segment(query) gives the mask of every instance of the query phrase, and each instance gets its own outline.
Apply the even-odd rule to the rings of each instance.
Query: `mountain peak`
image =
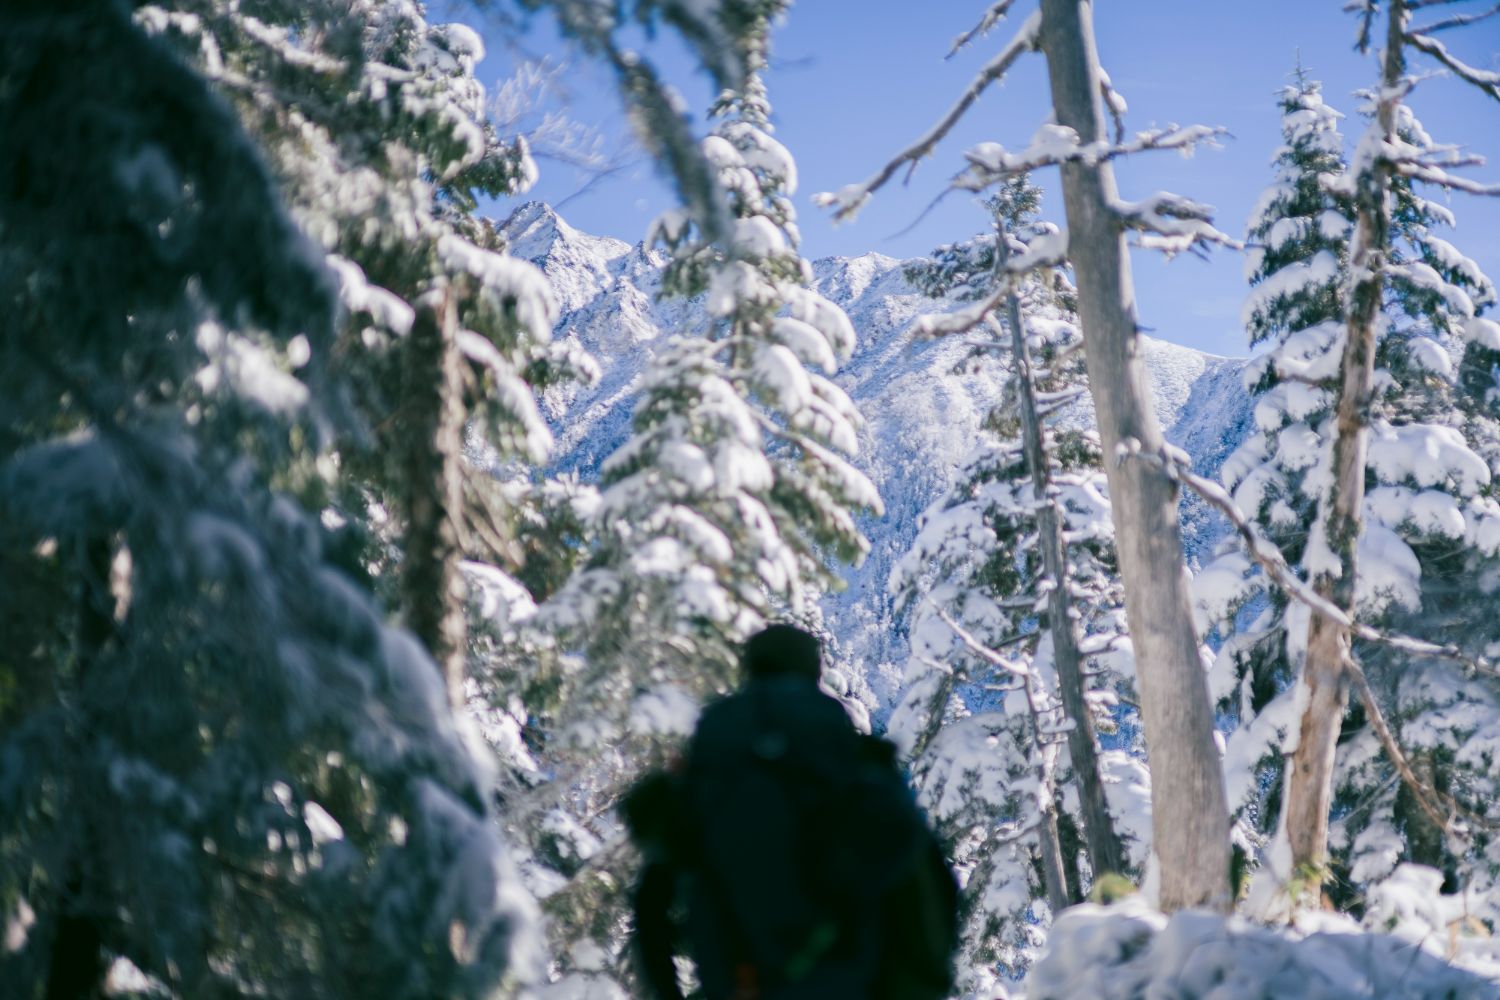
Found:
[[[579,257],[595,257],[600,267],[630,251],[630,245],[622,240],[585,234],[569,225],[550,205],[540,201],[529,201],[517,207],[499,227],[510,242],[509,250],[512,255],[539,263],[548,258],[561,255],[573,258],[572,263],[577,264]]]
[[[510,243],[510,251],[513,255],[530,259],[544,258],[555,242],[566,239],[576,233],[548,204],[538,201],[529,201],[516,208],[500,226]]]

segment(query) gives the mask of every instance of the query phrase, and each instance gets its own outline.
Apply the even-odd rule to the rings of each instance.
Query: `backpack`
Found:
[[[957,942],[957,886],[897,767],[893,747],[857,732],[838,703],[801,678],[753,680],[744,690],[709,707],[701,719],[680,775],[643,782],[631,828],[639,843],[647,839],[684,874],[686,937],[708,997],[719,998],[747,992],[768,997],[868,997],[880,1000],[935,1000],[951,986],[951,957]]]

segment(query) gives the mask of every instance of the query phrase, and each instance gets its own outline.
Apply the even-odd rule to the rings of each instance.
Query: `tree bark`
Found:
[[[1336,568],[1319,568],[1312,580],[1315,592],[1353,617],[1358,545],[1365,488],[1368,417],[1373,391],[1377,320],[1383,292],[1383,267],[1389,241],[1389,167],[1379,161],[1356,180],[1356,230],[1350,265],[1354,278],[1348,312],[1332,453],[1334,480],[1330,494],[1319,504],[1328,548],[1338,560]],[[1347,628],[1314,610],[1310,618],[1301,683],[1306,687],[1305,706],[1287,785],[1286,826],[1294,871],[1319,872],[1327,861],[1327,840],[1337,742],[1348,701],[1350,640]],[[1395,89],[1404,73],[1403,35],[1407,14],[1404,0],[1391,0],[1377,120],[1386,142],[1393,138],[1398,93]]]
[[[1040,820],[1039,843],[1042,860],[1045,888],[1049,905],[1055,917],[1072,904],[1068,891],[1064,869],[1064,860],[1062,855],[1056,808],[1055,804],[1044,809]]]
[[[402,488],[407,523],[400,577],[400,589],[406,624],[425,645],[438,666],[453,705],[462,705],[467,640],[465,600],[466,589],[459,566],[461,555],[458,532],[463,503],[462,460],[464,417],[462,402],[462,358],[457,342],[456,302],[450,288],[422,299],[406,342],[401,407]]]
[[[1082,659],[1074,622],[1063,533],[1064,520],[1051,481],[1050,463],[1036,401],[1034,378],[1017,294],[1006,296],[1006,319],[1011,331],[1012,351],[1020,406],[1024,455],[1038,508],[1038,536],[1046,578],[1052,582],[1048,597],[1049,631],[1053,640],[1054,659],[1065,716],[1074,723],[1068,734],[1069,755],[1077,784],[1090,867],[1095,878],[1104,873],[1121,871],[1119,844],[1108,809],[1099,768],[1094,729],[1085,696]],[[1009,254],[1005,230],[997,228],[997,259],[1002,269]]]
[[[1160,866],[1160,905],[1168,911],[1192,906],[1229,909],[1229,818],[1208,692],[1192,617],[1178,521],[1175,489],[1162,471],[1142,462],[1122,463],[1116,459],[1119,444],[1133,438],[1148,452],[1162,448],[1164,441],[1149,403],[1139,351],[1130,267],[1121,223],[1113,207],[1116,191],[1111,165],[1073,162],[1061,167],[1069,240],[1069,257],[1075,272],[1091,392],[1103,444],[1152,779],[1154,850]],[[1083,144],[1106,138],[1090,5],[1086,0],[1042,0],[1042,35],[1057,123],[1074,129]]]
[[[1049,905],[1055,916],[1072,903],[1068,890],[1062,852],[1056,802],[1056,790],[1048,758],[1049,749],[1044,741],[1044,733],[1030,675],[1022,680],[1030,717],[1033,743],[1037,756],[1037,799],[1039,808],[1038,827],[1038,845],[1041,857],[1045,889]]]

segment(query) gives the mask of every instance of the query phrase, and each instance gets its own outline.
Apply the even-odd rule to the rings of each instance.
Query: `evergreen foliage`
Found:
[[[520,696],[492,721],[512,764],[507,817],[533,850],[526,868],[548,911],[561,972],[585,976],[604,954],[604,970],[628,981],[619,888],[630,879],[623,839],[610,811],[626,784],[691,731],[700,701],[734,686],[739,642],[775,615],[818,626],[818,598],[837,581],[833,563],[859,560],[868,548],[854,518],[880,506],[874,487],[851,463],[862,419],[830,377],[854,349],[854,331],[843,311],[811,290],[811,268],[797,253],[795,161],[773,136],[762,75],[770,20],[784,4],[762,4],[748,20],[721,20],[747,67],[738,89],[726,90],[712,110],[713,129],[693,154],[708,164],[730,220],[722,237],[689,206],[658,219],[647,242],[666,245],[663,295],[703,302],[705,327],[681,331],[658,346],[637,387],[631,438],[603,463],[597,493],[580,483],[537,526],[575,532],[579,558],[553,559],[549,584],[512,604],[525,616],[507,656],[487,668]]]
[[[646,663],[698,696],[730,684],[735,644],[777,609],[804,621],[816,616],[816,597],[836,580],[829,560],[858,560],[869,547],[855,526],[854,513],[880,505],[871,485],[844,457],[857,451],[858,412],[827,375],[854,350],[854,331],[840,309],[811,290],[809,267],[796,253],[797,232],[789,197],[797,182],[792,157],[770,134],[759,58],[743,93],[726,93],[714,110],[717,125],[702,146],[728,196],[734,218],[732,239],[713,244],[685,213],[671,212],[652,228],[673,254],[663,282],[665,295],[703,296],[710,328],[673,337],[658,352],[640,387],[632,438],[604,463],[597,516],[598,544],[589,562],[543,610],[551,623],[583,632],[590,666],[602,674],[566,681],[594,709],[628,697]]]
[[[508,257],[493,225],[476,213],[481,201],[523,192],[537,176],[524,139],[499,137],[487,117],[484,88],[474,76],[484,45],[467,25],[430,25],[418,4],[316,2],[244,6],[215,0],[185,0],[167,9],[147,7],[139,15],[143,23],[175,40],[232,102],[269,160],[299,224],[321,246],[339,280],[344,317],[333,354],[359,420],[340,441],[340,488],[314,493],[311,502],[330,507],[387,587],[400,560],[402,529],[398,499],[403,491],[407,394],[402,373],[410,367],[409,335],[417,309],[434,294],[452,296],[457,312],[456,347],[462,355],[462,400],[469,451],[480,461],[459,464],[466,501],[459,514],[469,555],[514,569],[510,522],[492,469],[506,461],[544,461],[552,439],[532,392],[560,379],[594,376],[593,360],[550,340],[557,309],[551,290],[533,265]]]
[[[342,420],[330,357],[337,350],[335,282],[320,251],[284,208],[263,155],[223,100],[143,25],[161,27],[155,10],[133,19],[124,4],[24,4],[0,14],[0,117],[7,139],[0,160],[0,293],[13,316],[0,340],[5,436],[0,445],[0,554],[7,583],[0,596],[8,640],[0,705],[0,906],[19,935],[0,957],[0,981],[55,995],[97,995],[109,962],[125,962],[173,993],[198,996],[488,995],[506,976],[528,978],[539,970],[531,904],[513,876],[488,807],[490,775],[448,706],[436,667],[409,637],[389,629],[325,527],[285,492]]]

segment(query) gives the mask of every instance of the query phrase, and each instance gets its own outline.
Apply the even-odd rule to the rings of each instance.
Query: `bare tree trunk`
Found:
[[[1351,254],[1352,284],[1332,452],[1334,482],[1320,507],[1327,547],[1337,559],[1337,569],[1320,568],[1312,580],[1315,592],[1353,617],[1358,544],[1365,487],[1368,416],[1373,390],[1377,321],[1383,292],[1383,268],[1389,241],[1389,167],[1379,162],[1356,179],[1356,232]],[[1311,615],[1301,682],[1308,690],[1287,786],[1286,827],[1295,871],[1320,871],[1327,859],[1327,839],[1337,742],[1348,701],[1347,661],[1351,642],[1347,628],[1314,610]],[[1391,0],[1377,120],[1387,142],[1393,137],[1399,82],[1404,72],[1403,35],[1407,14],[1404,0]]]
[[[1227,802],[1213,731],[1212,711],[1191,612],[1178,520],[1175,489],[1162,471],[1146,463],[1120,463],[1116,457],[1120,442],[1135,438],[1149,452],[1164,445],[1145,387],[1135,317],[1130,266],[1120,219],[1112,207],[1117,194],[1110,165],[1073,162],[1061,167],[1071,261],[1076,275],[1091,392],[1103,444],[1152,779],[1154,850],[1161,868],[1160,903],[1165,910],[1202,906],[1225,910],[1230,906]],[[1098,63],[1088,0],[1042,0],[1042,48],[1046,56],[1057,123],[1074,129],[1084,144],[1105,138]]]
[[[1045,735],[1035,697],[1032,676],[1026,675],[1022,682],[1030,716],[1033,743],[1037,756],[1038,801],[1040,809],[1038,820],[1038,841],[1048,902],[1055,916],[1073,902],[1068,891],[1058,823],[1055,784],[1053,780],[1049,748],[1045,742]]]
[[[424,643],[438,665],[453,704],[462,703],[466,650],[465,586],[459,566],[460,550],[457,526],[463,503],[462,470],[463,453],[462,358],[457,343],[456,303],[451,288],[422,299],[406,343],[401,406],[402,427],[396,432],[401,443],[406,526],[399,585],[407,627]]]
[[[104,935],[94,886],[99,875],[95,832],[86,809],[82,814],[78,849],[67,865],[50,954],[45,996],[46,1000],[91,1000],[102,996],[107,969],[104,952]],[[78,739],[90,739],[90,694],[86,688],[87,677],[113,631],[113,600],[110,589],[110,574],[114,548],[107,538],[94,538],[85,543],[83,554],[84,572],[79,600],[76,649],[78,702],[84,714]]]
[[[1066,717],[1074,723],[1067,736],[1070,759],[1078,786],[1085,838],[1094,877],[1121,869],[1119,845],[1108,809],[1100,773],[1092,719],[1086,703],[1083,676],[1083,663],[1074,622],[1063,533],[1064,520],[1052,485],[1050,467],[1036,401],[1034,378],[1017,294],[1011,293],[1005,299],[1020,406],[1024,455],[1037,503],[1038,532],[1044,571],[1052,585],[1048,597],[1048,617],[1061,698]],[[997,259],[1002,269],[1009,254],[1004,227],[997,229]]]
[[[1056,807],[1055,803],[1045,808],[1040,819],[1039,840],[1047,899],[1054,916],[1060,913],[1074,902],[1069,895],[1064,868]]]

